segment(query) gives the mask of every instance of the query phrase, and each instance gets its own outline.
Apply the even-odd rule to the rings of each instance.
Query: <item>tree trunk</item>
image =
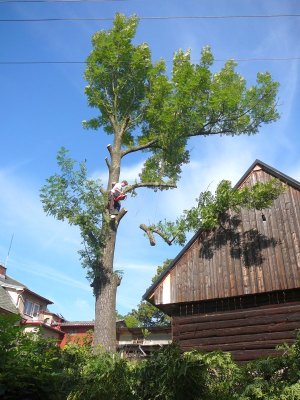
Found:
[[[101,288],[96,296],[95,311],[95,319],[94,338],[93,343],[94,351],[97,352],[102,349],[109,351],[116,351],[116,312],[115,314],[116,306],[116,298],[117,284],[116,279],[112,279]]]
[[[95,307],[95,319],[93,347],[95,352],[102,348],[107,351],[116,351],[116,298],[117,288],[120,283],[120,279],[114,271],[113,267],[115,247],[118,225],[119,221],[111,220],[108,222],[103,222],[103,227],[105,234],[106,242],[103,249],[102,258],[99,263],[99,268],[95,272],[94,285],[94,293],[96,298]],[[113,147],[108,146],[111,157],[111,163],[109,167],[109,177],[107,189],[108,193],[111,189],[112,182],[119,182],[121,159],[121,150],[122,132],[116,125],[115,131]],[[107,217],[110,217],[107,211]]]
[[[110,221],[110,225],[107,229],[107,239],[100,264],[93,283],[95,296],[95,321],[93,347],[95,352],[101,350],[101,348],[107,351],[116,351],[116,297],[117,287],[120,283],[119,276],[113,272],[113,263],[116,238],[116,228],[114,225],[114,221]]]

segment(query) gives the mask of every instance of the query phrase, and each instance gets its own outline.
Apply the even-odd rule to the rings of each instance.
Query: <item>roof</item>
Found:
[[[258,165],[262,167],[263,170],[267,172],[271,175],[289,185],[294,188],[298,190],[300,190],[300,182],[296,180],[281,172],[265,163],[257,159],[253,162],[253,163],[239,180],[234,187],[238,188],[243,182],[254,168],[254,167]]]
[[[63,327],[66,326],[94,326],[95,322],[96,321],[64,321],[66,322],[58,323],[58,324]],[[125,322],[124,321],[123,319],[115,321],[117,324],[121,324]]]
[[[61,336],[65,334],[66,333],[62,331],[55,326],[52,326],[48,324],[41,321],[33,321],[27,320],[22,322],[22,325],[27,325],[25,326],[31,327],[36,326],[44,328],[44,329],[53,331],[60,334]]]
[[[30,290],[27,286],[20,282],[14,279],[7,275],[4,277],[0,277],[0,286],[7,285],[9,285],[17,287],[25,291],[30,294],[31,294],[48,303],[48,304],[52,304],[54,303],[50,300]],[[1,306],[1,301],[0,304]]]
[[[0,309],[2,309],[11,313],[18,314],[18,311],[13,302],[10,296],[2,286],[0,286]]]
[[[22,283],[14,279],[7,275],[4,277],[0,277],[0,285],[1,283],[2,282],[9,285],[18,286],[23,288],[27,288],[25,287],[27,286]]]
[[[34,292],[27,288],[24,288],[24,291],[35,296],[44,301],[48,303],[46,304],[52,304],[54,303],[50,300]]]
[[[242,184],[254,168],[254,167],[258,165],[262,167],[262,169],[271,175],[287,184],[296,189],[300,191],[300,183],[294,179],[286,175],[272,167],[257,159],[256,159],[239,180],[234,187],[237,188]],[[187,250],[194,242],[202,231],[202,228],[200,228],[189,241],[182,249],[176,257],[170,264],[161,274],[155,282],[149,287],[141,299],[145,300],[149,300],[150,295],[153,293],[157,286],[161,283],[164,278],[175,265]]]
[[[69,322],[64,322],[58,324],[63,327],[64,326],[94,326],[95,321],[67,321]]]

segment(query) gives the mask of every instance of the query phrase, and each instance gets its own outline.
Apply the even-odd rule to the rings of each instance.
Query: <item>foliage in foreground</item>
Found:
[[[71,344],[61,350],[53,341],[44,339],[38,335],[25,335],[14,317],[0,316],[0,398],[4,400],[53,400],[178,400],[182,399],[187,400],[300,400],[300,335],[293,346],[282,346],[283,355],[279,357],[258,360],[242,365],[235,364],[229,353],[215,352],[206,354],[195,351],[182,354],[177,346],[171,345],[155,353],[148,360],[136,361],[124,359],[119,355],[105,352],[96,355],[92,354],[90,347]]]

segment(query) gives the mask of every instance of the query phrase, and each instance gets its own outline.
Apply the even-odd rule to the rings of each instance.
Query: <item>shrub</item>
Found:
[[[19,325],[20,317],[12,316],[0,316],[0,398],[4,400],[37,400],[41,399],[46,400],[61,400],[65,399],[76,379],[80,376],[78,368],[78,354],[75,361],[71,356],[70,351],[63,352],[57,345],[56,341],[44,338],[40,334],[34,333],[24,333],[23,327]]]
[[[74,389],[68,396],[68,400],[130,400],[134,399],[134,391],[133,389],[134,383],[132,379],[132,369],[129,362],[123,359],[117,354],[106,353],[104,352],[93,356],[89,357],[86,363],[83,367],[81,377]]]
[[[54,396],[53,391],[59,386],[61,386],[60,357],[59,358],[60,349],[52,341],[44,339],[36,334],[25,334],[19,325],[18,320],[14,317],[7,317],[0,316],[0,356],[1,360],[0,367],[0,394],[2,399],[25,400],[45,399],[60,398]]]
[[[153,353],[149,359],[134,362],[121,358],[119,354],[101,353],[94,356],[89,345],[81,346],[75,343],[70,343],[62,350],[52,341],[35,334],[24,334],[15,316],[0,316],[0,400],[157,400],[300,400],[300,335],[292,346],[281,345],[282,356],[274,358],[260,359],[241,366],[233,361],[230,354],[219,352],[203,353],[196,351],[184,353],[174,344]]]
[[[188,353],[182,354],[176,345],[170,345],[155,353],[146,361],[139,366],[137,372],[138,399],[145,400],[153,399],[162,400],[178,400],[183,399],[188,400],[201,399],[206,387],[205,380],[205,364],[202,359]]]

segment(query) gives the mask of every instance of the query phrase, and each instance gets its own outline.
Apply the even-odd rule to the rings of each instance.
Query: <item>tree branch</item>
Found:
[[[170,240],[167,235],[162,232],[162,231],[157,228],[153,227],[154,228],[151,228],[153,232],[157,234],[170,246],[171,246],[173,241],[174,241],[175,237],[174,237]]]
[[[208,121],[203,127],[203,129],[197,132],[188,135],[189,137],[198,136],[216,135],[221,134],[232,134],[236,133],[234,131],[226,130],[221,130],[213,132],[214,131],[207,131],[206,132],[205,127],[213,125],[215,125],[220,122],[233,122],[246,115],[253,111],[260,103],[262,101],[269,95],[270,95],[270,92],[265,92],[267,93],[263,93],[261,97],[250,107],[240,112],[238,108],[233,112],[232,117],[224,120],[220,119],[220,116],[224,116],[225,112],[221,113],[217,119],[213,121]],[[234,116],[234,112],[236,113]]]
[[[135,190],[135,189],[144,187],[149,188],[154,188],[169,189],[178,187],[176,185],[176,184],[167,183],[155,182],[141,182],[131,185],[127,186],[123,191],[124,194],[129,193]]]
[[[157,144],[157,139],[155,139],[143,145],[139,145],[139,146],[132,147],[123,151],[122,150],[121,157],[122,158],[126,155],[130,153],[136,152],[145,149],[152,147],[156,142]]]
[[[122,126],[121,130],[123,134],[124,134],[129,125],[130,119],[130,118],[131,117],[127,116],[124,121],[122,125]]]
[[[107,146],[108,152],[109,150],[110,155],[112,155],[112,148],[111,144],[108,144]]]
[[[155,237],[154,239],[153,233],[155,233],[159,235],[169,246],[171,246],[173,241],[174,241],[175,237],[174,237],[170,240],[167,235],[157,228],[153,226],[148,227],[147,225],[143,224],[141,224],[140,227],[147,235],[151,246],[155,246],[156,244]]]
[[[127,210],[123,208],[122,208],[118,214],[115,219],[115,220],[119,225],[119,223],[123,217],[127,214]]]
[[[92,243],[94,247],[98,246],[98,242],[94,234],[89,230],[85,231],[87,232],[84,232],[89,239],[91,243]],[[84,242],[85,243],[86,243],[85,239]]]
[[[107,157],[106,156],[105,161],[107,166],[109,171],[110,171],[110,163]]]
[[[233,133],[234,132],[230,132],[227,130],[222,130],[214,132],[212,131],[202,131],[202,130],[197,132],[189,134],[188,133],[188,137],[200,136],[217,135]]]
[[[102,188],[104,187],[100,187],[100,191],[102,195],[106,195],[107,192]]]
[[[149,239],[150,244],[151,246],[155,246],[156,244],[156,242],[151,230],[144,224],[142,224],[140,225],[140,229],[142,229],[147,235]]]

